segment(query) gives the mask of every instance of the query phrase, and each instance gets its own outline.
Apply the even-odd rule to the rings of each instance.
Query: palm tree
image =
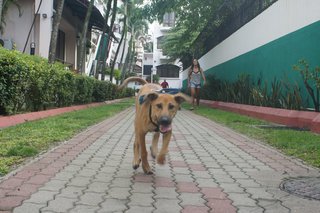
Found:
[[[128,27],[130,30],[131,37],[130,38],[129,44],[128,53],[126,56],[125,62],[121,70],[122,76],[122,80],[123,80],[127,72],[131,70],[131,65],[133,62],[135,54],[135,40],[142,34],[146,34],[148,27],[148,23],[143,19],[142,14],[141,8],[137,7],[136,8],[134,4],[132,5],[131,5],[129,13],[128,12],[129,18]],[[140,1],[139,1],[133,2],[139,5]]]
[[[123,28],[120,40],[118,45],[117,48],[114,59],[111,65],[110,77],[110,81],[112,81],[114,73],[114,71],[116,60],[120,51],[120,48],[124,39],[125,35],[125,31]],[[126,15],[123,20],[124,24],[126,21],[126,17],[127,19]]]
[[[78,69],[81,74],[84,72],[85,64],[85,55],[86,51],[87,35],[88,27],[92,11],[92,9],[94,4],[94,0],[91,0],[89,4],[83,26],[82,32],[80,36],[79,54],[79,65]]]
[[[99,73],[104,73],[105,63],[106,63],[104,59],[105,59],[106,52],[108,47],[106,44],[108,39],[106,34],[107,30],[107,26],[109,18],[109,14],[110,14],[112,0],[108,0],[107,5],[107,7],[105,13],[105,20],[102,32],[102,36],[100,42],[98,53],[98,69],[96,73],[95,74],[95,78],[98,79]]]
[[[113,28],[117,12],[117,0],[114,0],[113,3],[112,12],[112,16],[109,29],[108,34],[107,44],[106,46],[108,49],[111,39],[112,39],[111,37],[113,30]],[[106,65],[106,61],[109,55],[109,51],[106,51],[106,55],[105,56],[103,65],[102,70],[104,71],[105,69]],[[105,72],[104,72],[102,74],[102,80],[105,80]]]
[[[49,51],[49,55],[48,59],[49,63],[54,63],[56,54],[56,49],[58,32],[60,23],[65,0],[57,0],[57,8],[56,13],[54,16],[52,30],[50,42]]]
[[[0,0],[0,27],[1,29],[2,19],[2,12],[3,4],[3,0]]]

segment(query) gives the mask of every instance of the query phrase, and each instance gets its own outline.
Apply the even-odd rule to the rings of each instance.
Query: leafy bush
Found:
[[[302,106],[302,100],[299,86],[296,83],[293,87],[285,81],[279,81],[275,77],[271,84],[270,90],[268,87],[268,82],[266,81],[262,84],[262,78],[259,78],[256,83],[252,80],[248,74],[241,74],[236,81],[232,82],[219,80],[213,75],[208,75],[206,79],[207,79],[207,84],[203,88],[201,92],[201,98],[212,100],[245,104],[261,106],[292,109],[300,110]]]
[[[117,98],[121,98],[133,95],[133,90],[127,89],[128,92],[117,92],[117,86],[112,84],[111,82],[99,81],[93,78],[85,76],[81,76],[66,70],[62,64],[58,63],[52,64],[48,64],[47,60],[40,57],[23,54],[17,51],[10,51],[0,47],[0,114],[13,114],[24,111],[36,111],[54,107],[69,106],[73,104],[80,104],[89,103],[92,101],[100,101],[111,100]]]

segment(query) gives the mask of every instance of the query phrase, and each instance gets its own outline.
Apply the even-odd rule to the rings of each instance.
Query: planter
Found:
[[[316,112],[301,111],[293,110],[280,109],[278,108],[264,107],[249,105],[240,104],[223,102],[206,100],[200,100],[201,104],[214,108],[237,113],[248,116],[261,119],[275,123],[282,124],[290,127],[301,128],[305,128],[317,133],[320,133],[320,113]]]

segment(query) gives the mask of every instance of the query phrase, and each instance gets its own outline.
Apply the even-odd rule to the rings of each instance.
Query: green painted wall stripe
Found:
[[[255,79],[256,79],[260,76],[270,84],[275,77],[279,80],[284,80],[286,74],[288,80],[293,83],[297,81],[304,93],[306,93],[304,86],[299,73],[293,70],[293,65],[298,64],[299,60],[304,59],[308,62],[311,68],[314,68],[320,64],[320,20],[314,23],[271,42],[226,62],[211,68],[205,71],[205,75],[214,74],[218,79],[233,81],[237,79],[239,74],[246,73]],[[186,80],[183,84],[186,85]]]

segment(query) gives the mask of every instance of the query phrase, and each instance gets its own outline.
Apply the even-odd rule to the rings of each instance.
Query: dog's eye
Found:
[[[169,111],[170,110],[174,109],[174,105],[173,104],[169,104],[168,109],[169,107]]]
[[[156,105],[158,109],[162,109],[162,104],[158,104]]]

